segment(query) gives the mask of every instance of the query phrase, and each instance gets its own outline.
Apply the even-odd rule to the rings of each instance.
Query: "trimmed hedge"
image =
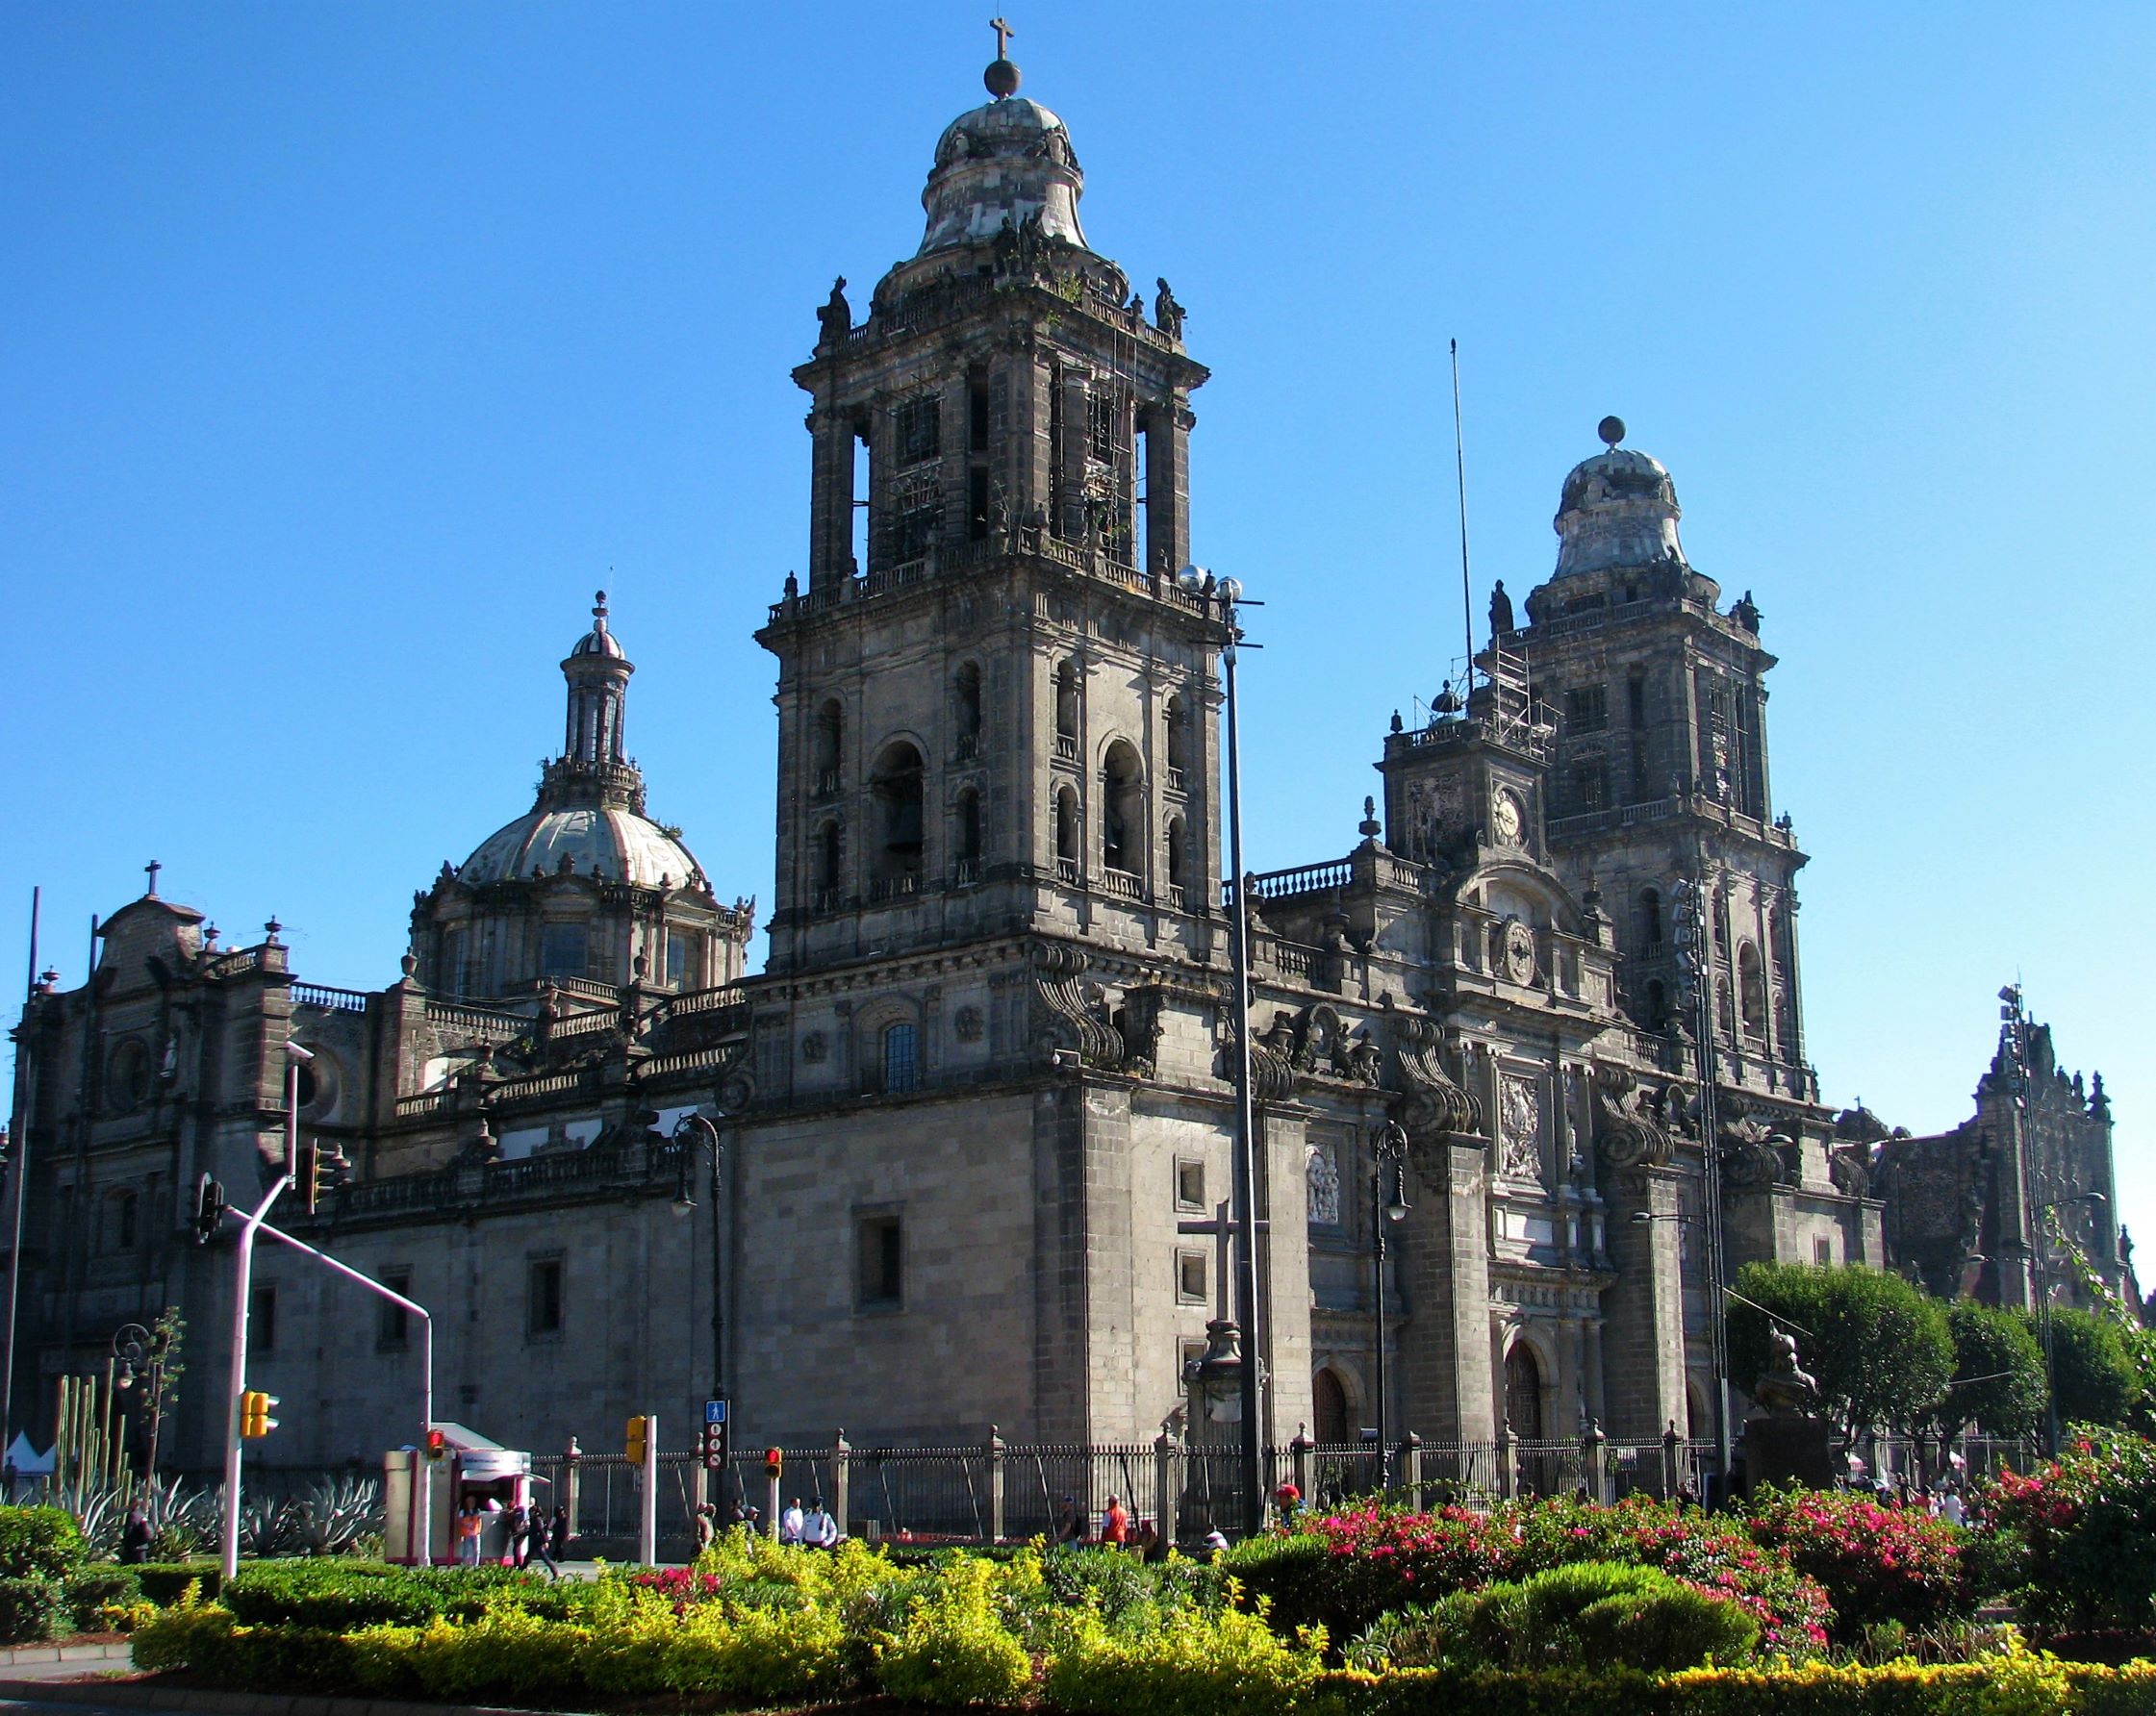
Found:
[[[142,1598],[163,1608],[179,1601],[189,1583],[197,1584],[200,1596],[206,1601],[216,1599],[221,1583],[221,1565],[215,1560],[138,1564],[131,1570],[139,1580]]]
[[[571,1600],[568,1594],[547,1604],[551,1583],[543,1574],[507,1568],[416,1568],[322,1558],[255,1562],[243,1568],[221,1593],[220,1602],[244,1627],[279,1626],[341,1633],[379,1626],[419,1627],[439,1619],[469,1621],[487,1613],[503,1594],[514,1598],[517,1606],[535,1611],[553,1605],[558,1619]]]
[[[22,1577],[0,1576],[0,1646],[36,1643],[55,1638],[67,1629],[68,1607],[64,1588],[61,1579],[38,1576]]]
[[[63,1581],[66,1610],[75,1629],[90,1632],[109,1630],[114,1624],[106,1609],[125,1611],[142,1600],[141,1584],[133,1568],[111,1565],[91,1565],[75,1573]]]
[[[89,1551],[81,1530],[73,1517],[58,1507],[0,1505],[0,1577],[63,1578],[85,1561]]]

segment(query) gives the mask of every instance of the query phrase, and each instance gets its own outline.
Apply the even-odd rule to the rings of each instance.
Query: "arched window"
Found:
[[[1739,947],[1737,960],[1739,1002],[1743,1032],[1746,1037],[1764,1040],[1766,1010],[1765,990],[1761,954],[1756,944],[1746,940]]]
[[[1186,832],[1183,819],[1178,815],[1169,820],[1166,830],[1168,883],[1178,894],[1179,902],[1186,898],[1190,884],[1186,869],[1188,860]]]
[[[1663,940],[1663,920],[1661,896],[1657,888],[1649,887],[1642,890],[1638,897],[1636,922],[1638,946],[1643,950],[1660,946]]]
[[[971,761],[979,755],[982,715],[980,669],[969,661],[958,669],[953,684],[955,737],[954,756],[959,762]]]
[[[1109,746],[1104,761],[1103,778],[1103,862],[1105,869],[1135,875],[1143,872],[1143,845],[1145,836],[1144,796],[1141,764],[1134,746],[1119,739]]]
[[[1312,1387],[1312,1433],[1320,1445],[1340,1446],[1356,1440],[1351,1424],[1347,1391],[1339,1375],[1329,1367],[1315,1373]]]
[[[844,718],[842,705],[835,699],[828,699],[818,710],[812,728],[812,766],[814,773],[813,789],[819,795],[834,793],[839,789],[843,751]]]
[[[1078,880],[1079,875],[1080,833],[1081,826],[1078,796],[1074,788],[1067,784],[1057,791],[1055,801],[1055,838],[1058,873],[1065,880]]]
[[[1079,693],[1078,670],[1076,663],[1066,660],[1056,669],[1054,719],[1057,754],[1066,757],[1076,757],[1079,719]]]
[[[1661,979],[1650,979],[1645,985],[1642,999],[1643,1022],[1651,1028],[1659,1029],[1667,1023],[1668,1008],[1665,987]]]
[[[881,1039],[882,1086],[889,1095],[907,1092],[919,1088],[918,1028],[914,1023],[901,1022],[885,1026]]]
[[[925,768],[920,752],[908,742],[897,741],[885,746],[877,759],[871,784],[878,815],[872,891],[877,898],[917,892],[922,870],[924,844],[923,795]]]
[[[821,912],[836,909],[842,890],[843,840],[841,825],[835,818],[824,821],[818,830],[815,841],[814,907]]]
[[[1166,767],[1168,770],[1167,784],[1171,790],[1184,790],[1189,764],[1190,738],[1186,706],[1180,694],[1171,694],[1165,705],[1164,716]]]
[[[955,867],[953,881],[962,885],[980,881],[982,829],[979,794],[970,787],[960,794],[956,812]]]
[[[128,1113],[141,1106],[149,1096],[152,1082],[147,1048],[139,1039],[127,1039],[114,1050],[108,1065],[105,1100],[113,1113]]]
[[[1508,1424],[1514,1440],[1537,1441],[1543,1438],[1541,1373],[1532,1349],[1523,1341],[1516,1341],[1508,1351],[1505,1363],[1505,1404]]]

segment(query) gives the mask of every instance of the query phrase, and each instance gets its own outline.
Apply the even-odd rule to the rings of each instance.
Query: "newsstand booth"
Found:
[[[434,1427],[443,1441],[443,1457],[430,1461],[424,1449],[406,1448],[390,1451],[385,1457],[385,1560],[400,1565],[454,1564],[457,1557],[456,1520],[469,1501],[481,1508],[480,1560],[500,1564],[512,1555],[507,1518],[512,1508],[532,1503],[531,1453],[505,1448],[463,1426],[438,1421]],[[431,1520],[422,1546],[419,1514],[421,1468],[427,1468]]]

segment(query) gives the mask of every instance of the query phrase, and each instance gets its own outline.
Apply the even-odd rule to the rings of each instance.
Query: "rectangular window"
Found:
[[[1834,1262],[1832,1240],[1824,1236],[1814,1238],[1814,1260],[1816,1265],[1829,1266]]]
[[[1182,1251],[1176,1254],[1177,1289],[1179,1302],[1186,1304],[1204,1304],[1207,1299],[1207,1259],[1203,1251]]]
[[[666,941],[666,963],[667,982],[676,986],[699,980],[698,939],[692,933],[676,930],[669,930]]]
[[[1122,452],[1121,436],[1122,399],[1114,393],[1088,394],[1089,453],[1093,460],[1104,464],[1118,463]]]
[[[902,1303],[902,1228],[900,1217],[894,1214],[867,1217],[860,1222],[858,1239],[858,1302],[863,1309],[896,1308]]]
[[[969,430],[971,450],[977,453],[988,451],[991,417],[989,388],[985,379],[977,377],[971,381],[969,389]]]
[[[896,414],[896,422],[898,461],[900,466],[910,466],[937,457],[940,451],[938,402],[932,395],[910,401],[899,407]]]
[[[541,966],[544,976],[584,978],[587,974],[589,941],[588,926],[581,922],[547,922],[542,925]]]
[[[1601,731],[1608,726],[1607,687],[1601,685],[1567,690],[1563,694],[1564,719],[1567,730],[1575,734]]]
[[[278,1299],[276,1286],[273,1282],[253,1285],[250,1293],[248,1341],[250,1350],[259,1353],[274,1352],[276,1346]]]
[[[1201,1161],[1179,1160],[1176,1163],[1176,1201],[1179,1208],[1198,1210],[1205,1208],[1205,1164]]]
[[[920,1081],[917,1027],[908,1022],[890,1025],[884,1030],[882,1040],[883,1089],[887,1093],[902,1093],[918,1089]]]
[[[408,1314],[403,1307],[390,1300],[377,1298],[376,1346],[378,1350],[401,1350],[407,1346],[409,1337]],[[409,1270],[384,1271],[380,1277],[382,1286],[406,1298],[410,1297],[411,1276]]]
[[[527,1303],[527,1333],[535,1337],[558,1335],[564,1327],[564,1264],[560,1258],[532,1259],[528,1266]]]

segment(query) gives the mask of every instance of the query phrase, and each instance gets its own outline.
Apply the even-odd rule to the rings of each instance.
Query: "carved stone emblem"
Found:
[[[977,1006],[969,1004],[960,1007],[954,1017],[953,1027],[958,1041],[970,1043],[979,1041],[984,1032],[984,1016]]]
[[[1501,1076],[1499,1098],[1500,1160],[1503,1173],[1517,1177],[1539,1178],[1541,1171],[1539,1093],[1533,1079],[1508,1074]]]
[[[1331,1144],[1320,1143],[1311,1147],[1307,1166],[1307,1220],[1310,1225],[1336,1226],[1340,1221],[1340,1177],[1333,1148]]]
[[[1524,985],[1532,982],[1535,973],[1535,951],[1533,934],[1526,924],[1515,920],[1508,924],[1505,931],[1504,953],[1507,973],[1513,982]]]
[[[824,1034],[820,1031],[811,1031],[803,1037],[800,1047],[802,1060],[809,1064],[817,1064],[824,1061],[827,1051],[827,1043]]]

